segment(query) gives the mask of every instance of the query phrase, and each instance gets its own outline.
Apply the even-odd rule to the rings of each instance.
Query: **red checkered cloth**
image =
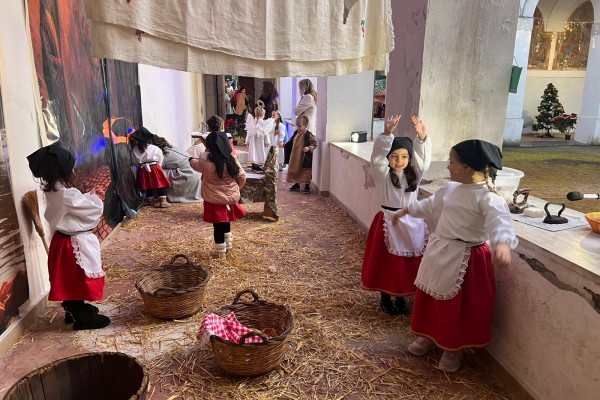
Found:
[[[216,314],[212,313],[206,314],[196,337],[202,342],[206,342],[213,334],[221,338],[235,343],[239,343],[241,338],[252,330],[239,322],[233,312],[232,312],[224,318]],[[245,339],[245,344],[257,343],[261,343],[263,340],[258,336],[252,336]],[[270,338],[272,336],[264,335]]]

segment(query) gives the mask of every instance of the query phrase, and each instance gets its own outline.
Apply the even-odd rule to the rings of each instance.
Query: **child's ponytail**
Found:
[[[489,165],[486,165],[484,171],[484,176],[486,187],[492,192],[499,195],[495,188],[495,183],[496,177],[491,175],[491,169]]]
[[[257,102],[257,106],[254,111],[255,115],[255,118],[262,119],[265,115],[265,105],[263,101],[262,100],[258,100]]]

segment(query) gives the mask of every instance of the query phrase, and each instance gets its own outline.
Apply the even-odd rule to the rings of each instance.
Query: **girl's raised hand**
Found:
[[[511,254],[509,245],[505,243],[498,243],[493,248],[493,264],[497,267],[506,267],[511,261]]]
[[[397,127],[401,118],[401,115],[395,115],[397,116],[392,116],[386,119],[385,124],[385,126],[383,134],[385,135],[389,135],[393,133],[393,132]]]
[[[426,127],[424,123],[417,116],[413,115],[411,118],[416,132],[417,132],[418,137],[421,141],[425,139],[427,135],[426,131]]]

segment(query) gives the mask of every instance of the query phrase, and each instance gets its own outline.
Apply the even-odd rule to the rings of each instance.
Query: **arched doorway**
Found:
[[[600,0],[541,0],[537,1],[521,0],[521,9],[515,44],[514,59],[515,63],[524,68],[517,93],[509,95],[504,136],[504,142],[508,145],[519,145],[522,140],[529,140],[535,133],[532,128],[544,90],[550,82],[558,89],[560,100],[566,113],[580,114],[585,96],[585,89],[595,85],[597,78],[588,76],[590,52],[594,52],[595,35],[598,35],[598,25],[594,23],[594,3]],[[576,135],[575,139],[584,143],[591,143],[584,132],[590,128],[583,128],[580,135]],[[596,104],[600,101],[600,97],[592,98],[588,95],[586,103]]]

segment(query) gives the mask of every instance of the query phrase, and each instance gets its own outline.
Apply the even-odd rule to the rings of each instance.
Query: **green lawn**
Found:
[[[521,179],[520,187],[531,187],[531,195],[540,198],[547,200],[565,202],[568,207],[585,213],[595,211],[600,211],[600,200],[584,200],[571,202],[566,199],[566,194],[571,191],[577,191],[583,193],[600,193],[600,146],[564,146],[562,147],[507,148],[503,150],[503,165],[523,171],[526,175]]]

